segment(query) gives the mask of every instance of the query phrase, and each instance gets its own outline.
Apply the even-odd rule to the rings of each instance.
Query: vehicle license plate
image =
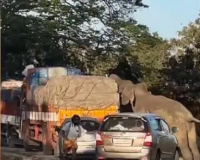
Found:
[[[114,139],[114,143],[119,144],[125,144],[130,143],[128,144],[132,143],[132,140],[131,139]]]

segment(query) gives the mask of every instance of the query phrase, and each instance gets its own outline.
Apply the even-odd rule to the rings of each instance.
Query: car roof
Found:
[[[97,118],[86,116],[81,116],[81,118],[80,116],[81,120],[97,120]],[[68,118],[64,118],[67,119],[72,120],[70,119],[72,118],[66,117]]]
[[[105,117],[119,116],[126,116],[138,118],[143,118],[144,117],[148,118],[152,117],[161,118],[161,117],[155,114],[149,113],[140,113],[126,112],[127,113],[123,113],[111,114]]]
[[[88,120],[93,121],[99,123],[99,122],[96,118],[92,117],[84,116],[80,118],[82,119],[80,120]],[[71,121],[71,118],[65,118],[63,122],[63,123],[67,123],[67,122]]]

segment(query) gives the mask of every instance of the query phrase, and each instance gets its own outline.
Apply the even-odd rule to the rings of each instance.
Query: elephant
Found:
[[[200,138],[200,124],[196,124],[197,132],[198,137]],[[199,113],[196,117],[195,115],[195,118],[200,119],[200,115]]]
[[[133,102],[133,111],[136,112],[153,113],[158,115],[165,119],[165,120],[169,125],[170,127],[174,127],[174,126],[178,127],[179,131],[174,135],[176,135],[180,150],[182,158],[185,160],[200,160],[200,156],[196,141],[197,139],[195,123],[200,123],[198,119],[194,118],[190,111],[185,108],[182,104],[176,101],[160,95],[154,95],[149,92],[148,93],[148,88],[146,84],[144,83],[134,84],[130,85],[131,81],[127,84],[127,80],[121,80],[120,78],[112,75],[110,78],[115,79],[116,83],[118,84],[119,88],[122,88],[121,93],[122,102],[125,103]],[[127,92],[128,93],[123,93],[123,92]],[[127,94],[130,93],[132,94]]]
[[[114,74],[112,74],[108,77],[110,78],[114,80],[115,80],[116,84],[117,82],[118,88],[118,92],[121,96],[121,103],[122,105],[126,105],[126,104],[130,103],[130,104],[133,110],[134,106],[133,107],[134,98],[134,85],[131,81],[127,80],[123,80],[118,76]]]
[[[198,147],[200,151],[200,124],[198,124],[200,123],[196,124],[197,136],[198,136],[197,141]],[[198,116],[194,116],[198,119],[200,119],[200,114],[196,115]]]

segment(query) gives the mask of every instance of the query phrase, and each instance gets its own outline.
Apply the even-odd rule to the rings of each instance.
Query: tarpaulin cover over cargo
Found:
[[[40,85],[36,86],[36,85],[32,86],[27,96],[27,101],[28,103],[37,105],[42,111],[42,105],[54,106],[52,107],[70,109],[81,108],[89,110],[98,109],[102,109],[114,105],[118,105],[119,101],[119,96],[117,92],[118,88],[116,83],[111,79],[106,77],[94,76],[71,75],[66,76],[60,76],[56,77],[56,76],[52,78],[47,81],[46,85]]]

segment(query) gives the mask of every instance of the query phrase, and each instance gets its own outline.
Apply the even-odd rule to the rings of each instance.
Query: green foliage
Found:
[[[130,19],[129,15],[134,13],[139,7],[148,7],[143,4],[141,0],[108,0],[98,0],[96,1],[92,0],[86,1],[82,0],[64,1],[55,0],[51,1],[45,0],[40,1],[24,0],[18,0],[14,1],[4,0],[2,3],[2,56],[3,61],[2,66],[3,76],[8,75],[13,77],[15,70],[21,70],[27,64],[32,63],[33,59],[37,60],[41,66],[54,66],[58,65],[63,66],[74,66],[91,73],[95,72],[100,67],[94,67],[98,60],[105,60],[105,62],[109,62],[112,56],[107,58],[108,55],[119,54],[121,51],[124,45],[128,43],[128,40],[122,29]],[[94,25],[98,23],[105,27],[101,30],[96,29]],[[11,63],[15,65],[14,69],[9,66]],[[100,71],[101,69],[103,64],[101,64]],[[106,63],[105,68],[108,67]]]
[[[199,94],[200,86],[200,47],[199,45],[200,41],[199,18],[198,18],[195,23],[191,23],[188,27],[184,27],[179,33],[180,38],[177,40],[173,39],[171,42],[171,47],[173,52],[178,53],[173,56],[169,57],[164,61],[164,67],[161,71],[163,82],[162,89],[163,87],[163,93],[169,97],[177,100],[182,103],[192,111],[196,116],[200,111],[199,104],[200,92]]]
[[[158,84],[160,79],[160,76],[159,69],[163,68],[162,63],[166,55],[166,52],[169,46],[165,40],[164,40],[155,33],[154,34],[150,34],[148,29],[146,26],[140,25],[136,25],[134,26],[128,26],[127,29],[129,31],[132,42],[128,49],[129,51],[128,56],[127,56],[130,62],[130,65],[134,67],[136,69],[134,70],[140,70],[140,78],[141,78],[151,87]],[[136,68],[135,64],[137,64],[137,69]]]

